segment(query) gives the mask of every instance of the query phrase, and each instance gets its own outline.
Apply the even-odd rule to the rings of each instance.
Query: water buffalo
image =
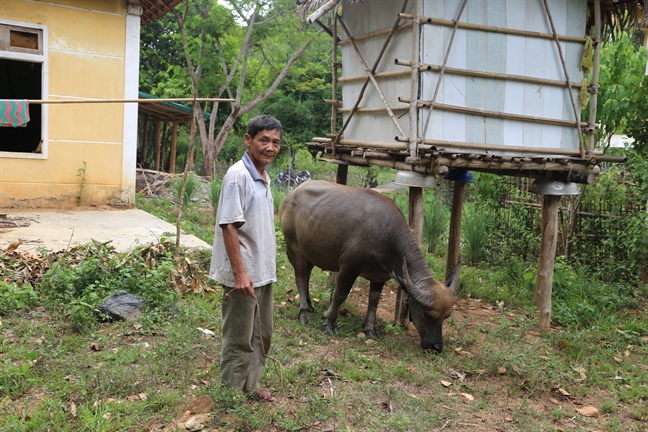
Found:
[[[295,271],[296,282],[300,297],[299,319],[303,324],[310,322],[313,309],[309,292],[309,279],[314,266],[339,273],[331,304],[324,314],[323,330],[330,333],[337,329],[336,322],[339,307],[346,299],[357,277],[361,276],[370,281],[369,301],[363,329],[370,338],[382,337],[375,315],[385,281],[394,278],[409,294],[410,315],[420,335],[422,349],[442,352],[442,323],[450,316],[455,299],[459,276],[459,266],[445,284],[436,281],[431,275],[424,256],[401,212],[392,200],[370,189],[355,188],[328,182],[311,180],[302,184],[284,199],[279,210],[281,228],[285,237],[287,253]]]

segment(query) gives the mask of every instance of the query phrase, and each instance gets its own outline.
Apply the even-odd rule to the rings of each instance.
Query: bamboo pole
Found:
[[[419,97],[419,75],[418,66],[420,59],[419,55],[420,47],[420,22],[414,19],[412,30],[412,48],[410,84],[410,95],[411,101],[409,104],[409,119],[410,123],[409,132],[409,141],[410,161],[416,161],[418,158],[418,150],[417,146],[419,138],[418,119],[418,109],[416,101]],[[415,0],[414,5],[415,17],[419,16],[419,0]],[[412,193],[413,188],[410,188],[410,196]]]
[[[59,100],[26,100],[30,104],[68,104],[91,103],[158,103],[181,102],[235,102],[235,99],[213,98],[166,98],[162,99],[81,99]]]
[[[561,46],[547,0],[543,0],[544,6],[551,25],[553,37],[557,47],[562,64],[566,82],[566,85],[569,86],[570,80],[568,71]],[[575,118],[575,123],[578,133],[579,147],[581,151],[581,157],[584,158],[585,152],[581,128],[580,117],[580,111],[576,106],[573,93],[570,87],[568,91]]]
[[[572,127],[576,124],[570,120],[555,119],[549,118],[507,113],[502,112],[463,107],[421,100],[419,101],[421,105],[427,105],[439,110],[481,116],[505,119],[510,120],[522,121],[539,123],[551,125],[566,126]],[[580,126],[586,126],[587,122],[576,122]],[[401,98],[400,101],[405,103],[408,99]],[[427,113],[430,114],[431,110]],[[429,120],[430,115],[428,115]]]
[[[333,42],[332,77],[331,122],[331,134],[335,134],[337,127],[337,108],[343,106],[342,102],[337,99],[338,70],[339,66],[338,59],[338,44],[337,11],[333,11]]]
[[[390,29],[384,29],[368,33],[358,36],[354,37],[354,41],[360,41],[389,33],[393,29],[389,28]],[[412,22],[404,25],[398,26],[396,29],[397,32],[407,29],[412,26]],[[346,45],[352,42],[348,39],[339,41],[339,45]]]
[[[318,19],[327,12],[331,9],[335,7],[341,0],[330,0],[325,3],[309,16],[306,18],[307,23],[312,23]]]
[[[354,111],[358,112],[373,113],[384,112],[387,110],[382,107],[369,107],[365,108],[358,108]],[[407,106],[402,106],[400,107],[388,107],[391,112],[407,110],[411,107]],[[353,110],[350,108],[340,108],[336,111],[343,113],[351,112]]]
[[[335,160],[342,160],[358,166],[368,166],[370,165],[381,166],[403,171],[415,171],[423,174],[444,175],[448,172],[448,167],[437,165],[432,166],[428,163],[427,165],[422,164],[414,165],[407,164],[407,163],[394,160],[389,160],[366,158],[359,156],[353,156],[346,154],[338,154],[334,156],[331,155],[321,156],[321,159],[326,161]]]
[[[446,67],[444,72],[447,74],[458,75],[491,79],[499,79],[509,81],[513,81],[537,84],[549,85],[559,87],[569,87],[564,81],[520,75],[507,74],[483,71],[471,70]],[[420,70],[423,71],[439,72],[442,68],[442,66],[429,64],[420,64]],[[575,88],[580,88],[583,83],[574,82],[570,82],[569,85]],[[405,62],[399,61],[400,65],[406,66]]]
[[[591,88],[590,110],[587,130],[588,136],[588,150],[591,154],[594,150],[595,144],[595,128],[594,128],[596,120],[598,95],[599,81],[600,56],[601,34],[601,9],[600,0],[594,0],[595,14],[595,37],[593,42],[595,51],[594,52],[594,60],[592,73]],[[648,32],[646,32],[647,38],[648,36]]]
[[[576,149],[549,148],[537,147],[518,146],[498,144],[479,143],[467,142],[453,142],[442,140],[427,139],[422,142],[425,144],[430,144],[438,148],[443,146],[446,150],[450,150],[453,148],[458,148],[475,149],[489,151],[498,151],[545,154],[567,155],[580,156],[580,150]],[[598,154],[602,154],[600,151]]]
[[[553,34],[522,30],[485,25],[465,22],[459,22],[458,27],[462,29],[473,30],[477,30],[481,31],[528,37],[534,37],[544,39],[552,39],[554,38]],[[430,24],[451,27],[455,27],[455,21],[429,17],[420,17],[421,24]],[[558,35],[559,41],[585,43],[585,37],[578,37],[563,35]],[[401,14],[401,18],[406,19],[413,19],[412,14]]]
[[[538,326],[542,329],[549,329],[551,320],[551,304],[552,286],[558,230],[558,210],[561,196],[543,195],[542,220],[542,236],[537,278],[536,287],[534,297],[534,304],[539,310],[539,321]]]
[[[393,26],[385,41],[384,42],[380,52],[377,57],[371,72],[375,73],[377,68],[388,45],[400,22],[400,18],[397,17]],[[340,131],[332,143],[333,148],[339,140],[346,129],[351,119],[352,119],[356,111],[352,111],[344,122]],[[364,82],[357,99],[354,105],[354,109],[357,109],[364,95],[367,86],[370,80],[368,76]],[[405,11],[408,1],[409,0],[404,0],[401,12]],[[337,20],[342,20],[339,16]]]
[[[391,71],[375,73],[374,76],[376,79],[381,78],[390,78],[394,77],[410,75],[412,72],[408,69],[404,69],[406,70]],[[359,81],[367,78],[367,74],[363,75],[357,75],[339,78],[338,81],[342,83],[355,81]]]
[[[406,135],[402,128],[389,106],[389,105],[378,83],[373,75],[375,70],[369,68],[356,44],[353,40],[351,34],[341,18],[340,17],[339,21],[343,29],[347,36],[350,40],[358,58],[365,69],[369,78],[373,84],[383,103],[386,111],[394,123],[396,127],[401,135]]]

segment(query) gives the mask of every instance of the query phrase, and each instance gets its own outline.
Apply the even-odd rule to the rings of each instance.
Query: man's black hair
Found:
[[[261,115],[253,118],[248,124],[247,133],[250,137],[254,138],[260,132],[264,130],[278,130],[282,135],[282,125],[277,119],[270,115]]]

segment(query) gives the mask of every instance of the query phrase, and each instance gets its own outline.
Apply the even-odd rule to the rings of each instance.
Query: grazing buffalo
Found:
[[[311,180],[302,184],[283,200],[279,214],[288,256],[295,270],[296,282],[300,297],[299,319],[303,324],[310,321],[313,309],[309,292],[309,280],[313,267],[339,272],[337,283],[330,306],[324,314],[323,330],[330,333],[337,329],[336,321],[339,307],[346,299],[358,275],[370,281],[369,301],[363,329],[370,338],[382,337],[375,314],[385,281],[394,278],[408,292],[410,315],[420,335],[422,349],[439,352],[443,349],[442,329],[443,321],[450,316],[455,299],[459,276],[459,266],[445,284],[436,281],[431,275],[424,256],[401,212],[392,200],[370,189],[355,188],[328,182]]]

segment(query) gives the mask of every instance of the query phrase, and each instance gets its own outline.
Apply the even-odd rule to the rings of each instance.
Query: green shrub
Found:
[[[444,236],[448,232],[449,220],[449,214],[446,209],[439,205],[437,201],[433,200],[432,202],[426,203],[424,214],[424,225],[423,234],[424,240],[427,245],[427,249],[428,253],[434,253]]]
[[[165,308],[177,302],[178,296],[172,286],[172,278],[175,268],[175,264],[172,254],[173,246],[161,244],[141,247],[127,254],[116,254],[112,248],[102,243],[93,242],[87,245],[79,246],[76,251],[60,254],[47,271],[39,288],[40,294],[51,306],[63,308],[71,321],[79,330],[86,330],[94,325],[99,317],[97,307],[102,299],[120,290],[124,290],[142,299],[149,308]]]
[[[32,286],[29,284],[24,284],[20,285],[14,282],[5,282],[0,280],[0,315],[5,315],[13,311],[33,307],[37,304],[38,297]]]
[[[184,207],[188,206],[190,200],[198,189],[200,185],[200,182],[194,175],[188,174],[186,180],[185,192],[184,201]],[[182,193],[182,177],[180,176],[172,179],[172,189],[176,205],[180,205],[180,197]]]
[[[476,205],[466,205],[462,224],[464,244],[462,255],[464,259],[471,263],[475,263],[481,260],[484,255],[484,251],[486,246],[488,234],[488,220],[490,215],[487,211],[483,210]]]

